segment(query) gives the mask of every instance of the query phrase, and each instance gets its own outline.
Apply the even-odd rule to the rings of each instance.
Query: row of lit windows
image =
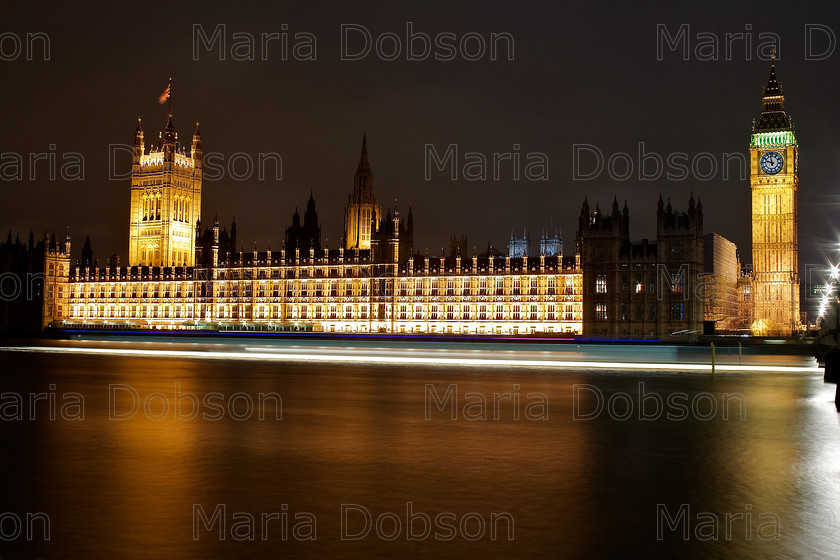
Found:
[[[535,278],[523,291],[518,278],[506,283],[499,282],[495,289],[492,277],[488,283],[483,278],[481,282],[465,283],[462,288],[460,281],[439,282],[435,280],[401,281],[399,295],[436,295],[440,296],[467,295],[484,295],[495,293],[499,295],[544,294],[555,295],[554,279],[549,279],[547,287],[537,287]],[[161,297],[161,293],[166,297],[192,297],[194,284],[190,282],[170,283],[117,283],[108,284],[100,283],[79,284],[71,287],[70,297]],[[363,280],[354,282],[340,280],[329,282],[298,282],[286,283],[285,295],[289,297],[310,297],[367,296],[369,291],[369,282]],[[278,282],[258,283],[255,290],[253,282],[220,282],[216,284],[216,297],[236,297],[240,295],[251,296],[254,290],[259,297],[280,297],[282,284]],[[581,292],[568,282],[563,289],[566,295],[575,295]],[[390,294],[390,282],[386,286],[386,293]]]
[[[155,194],[146,194],[142,196],[141,205],[141,221],[160,220],[162,213],[162,199],[160,193]],[[176,221],[184,222],[188,222],[190,214],[191,200],[184,197],[176,196],[174,202],[173,214],[172,218]]]
[[[217,280],[292,279],[321,279],[345,277],[366,279],[370,279],[370,265],[359,265],[354,262],[343,265],[323,266],[308,266],[304,264],[280,267],[267,267],[264,259],[259,261],[260,267],[220,268],[215,269],[213,277]],[[408,281],[433,281],[451,279],[467,282],[473,280],[486,279],[489,286],[498,285],[506,278],[513,279],[520,279],[524,288],[531,276],[521,275],[516,271],[512,274],[508,273],[503,276],[488,276],[481,274],[465,276],[449,276],[452,270],[447,271],[434,269],[426,272],[415,267],[416,275],[408,273],[410,277]],[[569,272],[548,276],[552,271],[541,271],[535,278],[557,279],[557,287],[561,288],[561,283],[567,286],[576,286],[574,278],[581,276],[580,272]],[[560,281],[559,276],[565,279]],[[494,279],[497,284],[493,284]]]
[[[188,281],[174,284],[167,283],[141,284],[137,283],[129,284],[118,283],[108,284],[95,284],[71,285],[68,291],[71,298],[117,298],[121,297],[144,298],[154,297],[158,299],[162,295],[166,298],[173,297],[177,298],[186,297],[193,298],[193,284]]]
[[[436,296],[512,295],[579,295],[580,291],[570,277],[558,291],[554,277],[540,283],[536,277],[514,278],[507,279],[490,277],[477,279],[404,279],[398,282],[398,295],[404,296],[415,295]],[[340,295],[353,296],[366,296],[368,292],[367,278],[360,282],[346,282],[340,281],[307,283],[306,281],[286,284],[286,297],[322,297],[326,295],[336,297]],[[234,285],[228,288],[220,287],[220,297],[225,297],[225,293],[250,292],[250,284],[245,284],[241,290]],[[261,283],[258,289],[262,297],[269,290],[274,297],[279,297],[280,285],[274,282],[268,290]],[[392,295],[391,282],[386,282],[384,295]]]
[[[631,292],[638,294],[644,294],[647,287],[647,293],[652,294],[656,293],[656,275],[652,274],[648,275],[646,285],[642,283],[645,279],[642,274],[636,274],[631,285],[631,278],[628,274],[624,274],[621,278],[620,292],[625,294]],[[669,280],[668,290],[674,293],[682,293],[684,290],[684,275],[680,273],[670,274],[666,276]],[[605,294],[608,292],[607,279],[607,275],[597,275],[595,282],[595,293],[600,294]]]
[[[568,304],[557,308],[553,303],[543,307],[533,304],[496,305],[492,304],[472,305],[415,305],[401,304],[393,317],[402,320],[429,321],[510,320],[549,321],[561,320],[566,321],[579,320],[580,306]],[[264,318],[302,320],[336,320],[377,319],[377,314],[375,308],[368,317],[368,305],[319,304],[315,305],[300,304],[286,306],[286,313],[282,313],[282,306],[256,306],[256,319]],[[249,306],[221,305],[219,309],[219,318],[247,318]],[[386,307],[384,314],[380,319],[390,318],[390,307]]]
[[[580,321],[580,307],[569,304],[557,307],[553,303],[543,307],[535,304],[493,305],[434,305],[400,305],[393,319],[421,321],[468,321],[472,320],[523,321]],[[218,305],[217,319],[239,319],[316,320],[358,320],[390,318],[390,308],[386,307],[381,318],[374,308],[369,317],[367,304],[357,305],[276,305],[253,306],[254,316],[251,316],[252,305]],[[73,318],[117,318],[164,319],[193,318],[195,306],[191,305],[70,305],[69,316]],[[205,312],[200,312],[198,317],[203,317]]]
[[[175,306],[141,305],[120,306],[112,305],[105,306],[85,305],[70,305],[69,310],[69,317],[77,319],[120,318],[161,319],[189,319],[193,317],[193,306],[189,305]]]
[[[631,313],[627,302],[621,302],[617,311],[617,318],[622,321],[634,320],[639,321],[643,320],[656,321],[656,306],[653,302],[647,306],[647,314],[643,313],[642,306],[633,306]],[[680,302],[670,304],[670,321],[681,321],[685,320],[685,314],[684,303]],[[595,320],[609,320],[609,316],[606,303],[595,303]]]
[[[57,276],[62,277],[64,274],[64,265],[60,263],[56,267],[54,262],[49,262],[48,267],[48,276],[52,276],[56,275],[56,269],[57,271]]]
[[[141,202],[141,218],[143,221],[154,220],[161,220],[162,199],[159,193],[154,195],[143,195]]]

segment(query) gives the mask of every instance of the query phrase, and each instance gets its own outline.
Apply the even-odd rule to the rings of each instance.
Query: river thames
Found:
[[[134,341],[34,342],[0,351],[2,472],[3,488],[0,552],[2,559],[55,558],[484,558],[813,558],[840,557],[840,419],[834,405],[834,386],[825,384],[815,363],[803,357],[721,351],[714,376],[708,368],[708,350],[611,346],[573,347],[554,353],[551,346],[465,345],[440,353],[433,345],[405,347],[349,342],[314,348],[301,343],[273,345],[250,341],[231,344],[169,344]]]

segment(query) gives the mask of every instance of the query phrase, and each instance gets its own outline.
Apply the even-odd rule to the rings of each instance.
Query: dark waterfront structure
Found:
[[[0,331],[29,331],[38,330],[47,322],[51,322],[55,313],[54,300],[64,297],[65,284],[61,279],[69,273],[67,261],[71,247],[69,234],[64,242],[59,242],[56,235],[45,233],[44,239],[36,242],[32,232],[26,245],[17,237],[13,240],[9,231],[6,241],[0,244],[0,289],[2,293],[0,300]]]
[[[600,337],[664,338],[676,333],[694,336],[702,334],[703,316],[703,299],[696,289],[697,276],[703,269],[703,217],[702,204],[696,203],[692,194],[686,212],[675,211],[669,202],[665,207],[661,195],[657,205],[657,237],[654,243],[646,239],[636,242],[630,240],[630,219],[627,204],[620,211],[617,199],[613,201],[611,214],[603,214],[598,205],[591,212],[588,201],[584,201],[579,220],[578,245],[583,273],[583,319],[585,336]]]

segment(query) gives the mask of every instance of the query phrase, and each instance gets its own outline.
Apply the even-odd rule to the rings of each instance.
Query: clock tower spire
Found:
[[[754,279],[752,292],[754,305],[754,335],[791,335],[800,328],[800,288],[798,272],[798,214],[797,201],[798,179],[798,144],[791,120],[786,112],[783,88],[776,75],[775,46],[771,52],[770,76],[763,90],[761,115],[753,126],[750,144],[750,176],[752,196],[752,254]]]

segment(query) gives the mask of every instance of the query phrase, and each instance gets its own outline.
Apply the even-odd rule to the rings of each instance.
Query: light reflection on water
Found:
[[[5,512],[47,512],[51,521],[51,541],[0,541],[2,558],[85,558],[402,557],[485,558],[650,556],[654,557],[747,558],[835,557],[840,553],[840,424],[833,404],[834,388],[813,374],[696,374],[592,371],[560,372],[536,369],[411,367],[188,360],[123,357],[0,353],[2,392],[26,395],[55,388],[54,393],[77,392],[85,397],[85,420],[0,421]],[[618,392],[637,397],[640,383],[664,399],[678,391],[687,395],[741,393],[746,401],[746,421],[736,411],[725,421],[720,411],[711,420],[616,420],[603,413],[595,419],[572,421],[574,384],[590,384],[608,398]],[[509,512],[515,519],[515,540],[496,539],[408,542],[405,537],[405,502],[428,515]],[[282,420],[258,419],[187,420],[174,418],[175,382],[185,394],[277,393],[282,396]],[[267,540],[238,542],[229,535],[235,511],[258,515],[281,510],[286,503],[290,514],[310,511],[318,521],[315,543],[282,538],[279,525],[270,526]],[[389,543],[372,535],[355,542],[340,541],[340,504],[362,504],[375,514],[394,511],[404,520],[401,537]],[[151,420],[141,413],[126,421],[109,420],[109,384],[131,384],[142,398],[156,392],[166,395],[171,411],[163,420]],[[516,384],[520,398],[520,420],[514,420],[514,405],[509,399],[500,404],[498,420],[469,422],[462,416],[465,393],[512,393]],[[753,511],[753,533],[746,540],[744,523],[734,522],[732,539],[727,541],[722,520],[717,541],[701,542],[693,533],[697,513],[742,513]],[[217,504],[227,504],[228,537],[222,542],[214,532],[202,531],[198,541],[192,539],[192,504],[202,504],[209,514]],[[690,504],[692,535],[686,542],[678,531],[656,540],[656,504],[675,512],[681,504]],[[450,383],[458,383],[457,421],[434,409],[431,420],[424,419],[424,385],[433,384],[442,394]],[[755,534],[759,513],[771,512],[781,519],[780,540],[763,541]],[[524,420],[526,394],[543,393],[549,401],[547,421]],[[160,400],[149,410],[159,414]]]

